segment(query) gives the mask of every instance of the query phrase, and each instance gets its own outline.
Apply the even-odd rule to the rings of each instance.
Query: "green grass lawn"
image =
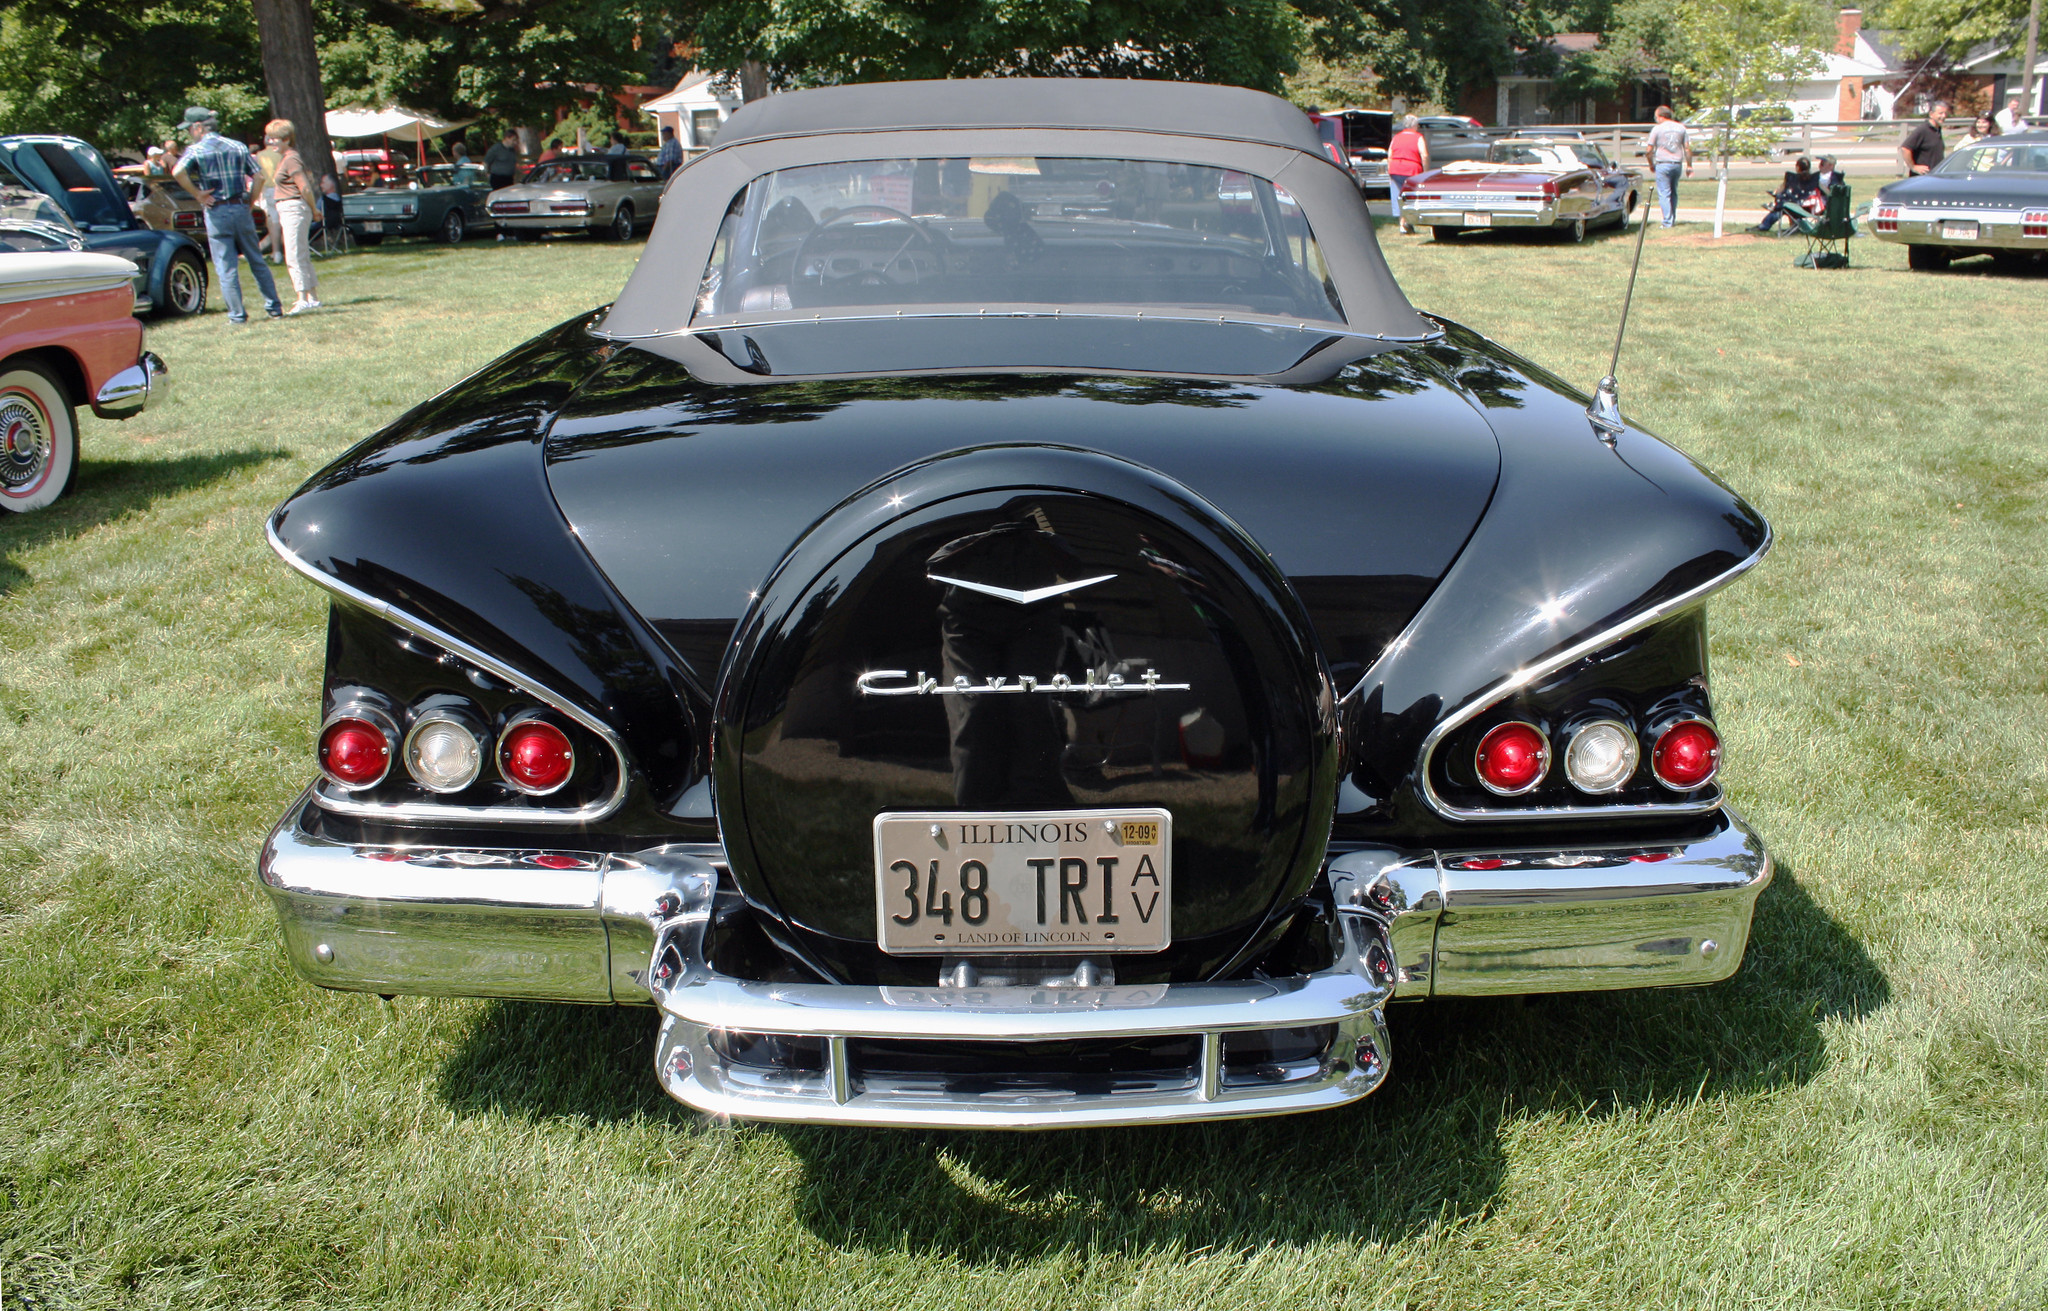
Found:
[[[1796,271],[1787,242],[1702,240],[1652,233],[1621,373],[1624,408],[1722,474],[1775,522],[1776,552],[1713,606],[1714,677],[1731,793],[1780,858],[1741,974],[1710,990],[1418,1005],[1394,1013],[1395,1068],[1381,1093],[1341,1113],[1215,1126],[1015,1136],[763,1127],[701,1120],[656,1089],[649,1012],[323,994],[292,976],[252,867],[262,834],[310,774],[325,602],[265,548],[267,510],[352,441],[532,333],[615,294],[639,246],[394,246],[323,267],[325,314],[234,329],[220,313],[151,331],[176,380],[169,401],[125,425],[86,420],[78,494],[51,512],[0,526],[0,1306],[1131,1308],[2039,1307],[2048,1301],[2048,457],[2039,404],[2048,276],[1907,274],[1900,248],[1858,240],[1849,271]],[[1476,235],[1448,244],[1388,236],[1393,266],[1417,304],[1464,321],[1585,385],[1603,371],[1631,242]]]

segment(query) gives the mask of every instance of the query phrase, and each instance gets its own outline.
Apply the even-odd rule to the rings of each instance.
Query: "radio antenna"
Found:
[[[1638,225],[1638,241],[1634,254],[1609,369],[1598,384],[1592,401],[1587,408],[1587,415],[1599,439],[1612,447],[1626,426],[1619,410],[1616,372],[1644,243],[1649,225],[1649,209],[1645,207]]]

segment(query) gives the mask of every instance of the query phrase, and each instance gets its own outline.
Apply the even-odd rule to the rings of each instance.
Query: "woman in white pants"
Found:
[[[317,277],[311,257],[309,235],[313,200],[319,192],[295,145],[295,127],[289,120],[277,119],[265,125],[266,143],[282,152],[275,179],[276,200],[273,231],[281,237],[285,261],[298,300],[286,313],[295,315],[322,306],[317,297]]]

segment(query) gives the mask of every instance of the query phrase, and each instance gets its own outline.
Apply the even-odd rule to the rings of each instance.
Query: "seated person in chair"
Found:
[[[1796,162],[1795,169],[1784,174],[1780,190],[1773,197],[1773,204],[1753,231],[1760,233],[1769,233],[1781,217],[1788,216],[1794,204],[1813,212],[1809,199],[1820,195],[1810,159],[1802,155]],[[1824,197],[1820,200],[1824,207]]]

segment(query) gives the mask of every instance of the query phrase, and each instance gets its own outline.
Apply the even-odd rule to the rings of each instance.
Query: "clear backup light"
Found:
[[[1718,769],[1720,746],[1717,732],[1709,722],[1698,719],[1684,719],[1670,725],[1659,735],[1652,752],[1652,770],[1660,783],[1674,791],[1694,791],[1711,781]]]
[[[471,786],[481,774],[485,748],[481,731],[465,717],[451,711],[430,711],[416,719],[405,740],[403,754],[407,771],[420,786],[435,793],[459,792]]]
[[[1620,791],[1635,773],[1640,759],[1640,751],[1634,732],[1616,720],[1602,720],[1584,725],[1573,734],[1565,755],[1565,771],[1570,784],[1581,792],[1598,795]]]
[[[1532,724],[1517,721],[1498,725],[1486,734],[1475,753],[1475,766],[1482,785],[1495,794],[1505,796],[1519,795],[1535,788],[1546,775],[1550,761],[1550,749],[1547,737]]]
[[[571,778],[575,763],[573,746],[562,731],[544,720],[530,718],[521,720],[508,727],[499,739],[497,754],[499,771],[508,783],[522,793],[535,796],[547,795],[561,788]]]
[[[322,725],[317,750],[319,765],[324,775],[339,788],[353,792],[371,787],[382,781],[390,767],[395,728],[387,716],[372,707],[352,705],[338,710]]]

